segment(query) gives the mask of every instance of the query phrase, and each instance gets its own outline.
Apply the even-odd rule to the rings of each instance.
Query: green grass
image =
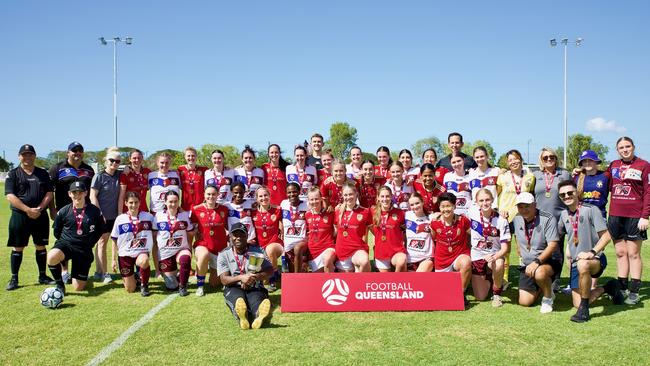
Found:
[[[592,321],[576,325],[568,320],[573,313],[569,297],[558,295],[555,312],[545,315],[539,314],[539,306],[524,308],[511,303],[516,300],[516,290],[507,290],[505,307],[494,310],[488,302],[474,303],[468,311],[460,312],[315,313],[284,314],[279,310],[280,294],[271,295],[275,308],[269,327],[256,331],[242,331],[238,329],[219,292],[211,291],[203,298],[196,298],[191,287],[191,296],[174,300],[105,361],[106,365],[143,364],[212,364],[223,365],[280,364],[490,364],[502,363],[527,364],[566,364],[570,362],[589,364],[645,364],[650,354],[647,337],[650,333],[650,313],[645,308],[648,304],[648,282],[643,282],[642,302],[636,306],[612,306],[608,299],[598,300],[592,308]],[[41,307],[37,299],[44,286],[36,285],[37,274],[32,244],[25,252],[20,278],[21,288],[12,292],[0,291],[0,350],[0,365],[52,364],[83,365],[167,296],[158,280],[153,282],[154,294],[148,298],[125,293],[120,281],[107,285],[97,284],[88,292],[75,293],[69,285],[63,308],[52,311]],[[9,249],[4,246],[7,236],[8,206],[5,202],[0,208],[0,240],[3,244],[0,250],[0,285],[9,281]],[[607,248],[610,264],[605,273],[607,279],[615,276],[615,261],[612,248]],[[644,258],[650,258],[650,251],[643,247]]]

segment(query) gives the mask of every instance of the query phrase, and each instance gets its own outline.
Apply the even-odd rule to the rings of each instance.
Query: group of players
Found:
[[[229,289],[274,291],[280,280],[279,261],[283,271],[365,272],[372,271],[369,243],[373,243],[374,265],[378,271],[460,271],[463,289],[471,286],[476,299],[485,300],[492,291],[492,306],[502,306],[501,294],[508,284],[508,259],[513,246],[520,257],[519,303],[529,307],[541,296],[541,313],[553,311],[553,280],[558,284],[563,265],[570,268],[569,287],[577,312],[571,319],[578,322],[589,320],[589,304],[606,291],[616,303],[637,304],[642,268],[640,248],[646,234],[650,212],[650,163],[635,156],[633,140],[624,136],[615,145],[620,159],[611,163],[605,172],[597,169],[602,160],[590,149],[581,154],[579,168],[571,173],[559,167],[556,153],[545,147],[539,154],[540,171],[528,170],[518,150],[507,151],[507,170],[490,166],[487,149],[478,146],[471,156],[462,153],[463,140],[459,132],[448,135],[450,154],[439,160],[434,149],[424,151],[421,165],[416,167],[410,150],[401,150],[393,162],[388,147],[376,149],[377,164],[363,158],[359,147],[350,150],[350,164],[336,159],[324,147],[323,136],[314,133],[308,146],[295,146],[292,165],[284,161],[278,144],[268,146],[269,161],[257,167],[255,152],[247,145],[241,154],[242,165],[227,168],[223,151],[215,150],[211,155],[212,167],[197,166],[197,151],[189,146],[184,152],[186,164],[171,170],[171,156],[163,152],[156,159],[156,171],[143,167],[143,153],[136,149],[129,154],[129,162],[123,170],[121,156],[115,148],[107,151],[104,170],[96,174],[83,160],[83,147],[75,141],[68,146],[68,158],[47,171],[34,166],[35,151],[32,145],[23,145],[19,152],[20,166],[9,173],[5,188],[12,210],[9,229],[12,277],[6,289],[17,289],[22,252],[31,234],[36,244],[40,283],[54,283],[62,289],[70,276],[76,291],[85,288],[92,261],[96,260],[96,279],[111,282],[106,254],[110,238],[113,242],[112,268],[119,271],[128,292],[134,292],[139,285],[142,296],[149,296],[150,256],[167,289],[187,295],[193,255],[196,259],[197,296],[203,296],[207,273],[212,287],[222,283]],[[597,280],[608,263],[602,251],[611,240],[615,243],[618,278],[598,287]],[[257,252],[265,254],[264,276],[250,273],[250,262]],[[49,232],[48,207],[57,243],[46,255]],[[244,306],[235,297],[229,306],[239,320]],[[236,247],[236,235],[244,233],[247,248]],[[269,302],[262,296],[255,301],[268,313]],[[610,213],[605,222],[608,196]],[[46,276],[45,261],[53,278]],[[71,271],[66,270],[68,260],[72,261]]]

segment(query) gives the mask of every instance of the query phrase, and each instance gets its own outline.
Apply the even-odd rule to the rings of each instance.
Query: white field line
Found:
[[[179,295],[176,293],[170,295],[149,311],[141,318],[124,332],[110,344],[100,351],[86,366],[95,366],[99,365],[111,355],[115,351],[119,349],[124,344],[126,340],[143,326],[149,322],[158,312],[170,304]]]

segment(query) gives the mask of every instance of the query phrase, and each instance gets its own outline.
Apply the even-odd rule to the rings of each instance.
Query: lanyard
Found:
[[[85,205],[81,210],[81,211],[78,215],[76,210],[73,206],[73,215],[76,223],[77,231],[76,230],[77,235],[82,235],[83,233],[82,227],[84,214],[85,214]]]
[[[134,237],[137,236],[139,229],[138,225],[139,223],[138,215],[136,215],[135,220],[134,220],[129,211],[128,215],[129,219],[133,232]]]
[[[352,209],[347,216],[344,216],[344,218],[342,221],[342,225],[345,230],[347,230],[348,226],[349,226],[349,222],[351,218],[354,213],[354,209]]]
[[[577,205],[579,206],[577,207],[574,215],[569,217],[572,225],[573,233],[573,242],[576,247],[578,244],[578,228],[580,213],[579,213],[581,205]]]
[[[242,274],[246,273],[246,268],[245,268],[247,256],[246,254],[242,255],[242,260],[240,263],[239,256],[233,246],[233,254],[235,258],[238,269],[241,275]]]
[[[548,197],[550,193],[552,185],[554,181],[555,175],[548,173],[545,172],[544,174],[545,184],[545,191]],[[549,178],[550,175],[550,180]]]
[[[516,181],[515,176],[511,171],[511,176],[514,186],[516,193],[516,194],[520,194],[521,192],[523,180],[523,170],[522,173],[520,177],[520,181],[518,182]]]
[[[492,230],[491,221],[494,214],[494,212],[488,217],[487,222],[487,224],[484,217],[482,211],[480,211],[480,215],[481,223],[483,226],[483,231],[482,229],[484,239],[487,241],[489,237]]]
[[[527,250],[531,251],[530,250],[532,245],[531,242],[535,225],[535,217],[532,222],[528,223],[524,222],[525,226],[524,230],[527,242]]]

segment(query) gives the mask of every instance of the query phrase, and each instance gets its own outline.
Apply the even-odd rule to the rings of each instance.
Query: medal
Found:
[[[192,194],[194,194],[194,189],[190,188],[192,189],[189,189],[189,193]]]
[[[382,241],[386,241],[387,239],[386,235],[382,235],[381,239]]]
[[[82,235],[83,233],[84,232],[80,229],[78,229],[76,233],[78,234],[76,235]]]
[[[552,197],[551,196],[551,189],[555,176],[548,173],[544,173],[545,187],[545,196],[548,198]],[[549,177],[550,175],[550,179]]]
[[[76,212],[76,210],[73,206],[72,210],[75,221],[77,228],[77,232],[76,230],[77,235],[82,235],[83,233],[82,227],[84,214],[85,212],[85,206],[78,215]]]
[[[451,253],[453,250],[452,246],[450,246],[452,245],[448,246],[448,251]]]
[[[343,234],[344,237],[347,237],[349,235],[347,231],[344,231]]]
[[[210,230],[209,234],[210,236],[214,236],[214,232],[215,234],[214,230]]]
[[[266,238],[268,234],[266,233],[268,232],[263,232],[262,235],[265,239]]]
[[[274,191],[277,190],[277,186],[274,185],[272,188]]]
[[[548,190],[546,193],[545,191],[545,196],[546,198],[550,198],[551,196],[551,194]]]

